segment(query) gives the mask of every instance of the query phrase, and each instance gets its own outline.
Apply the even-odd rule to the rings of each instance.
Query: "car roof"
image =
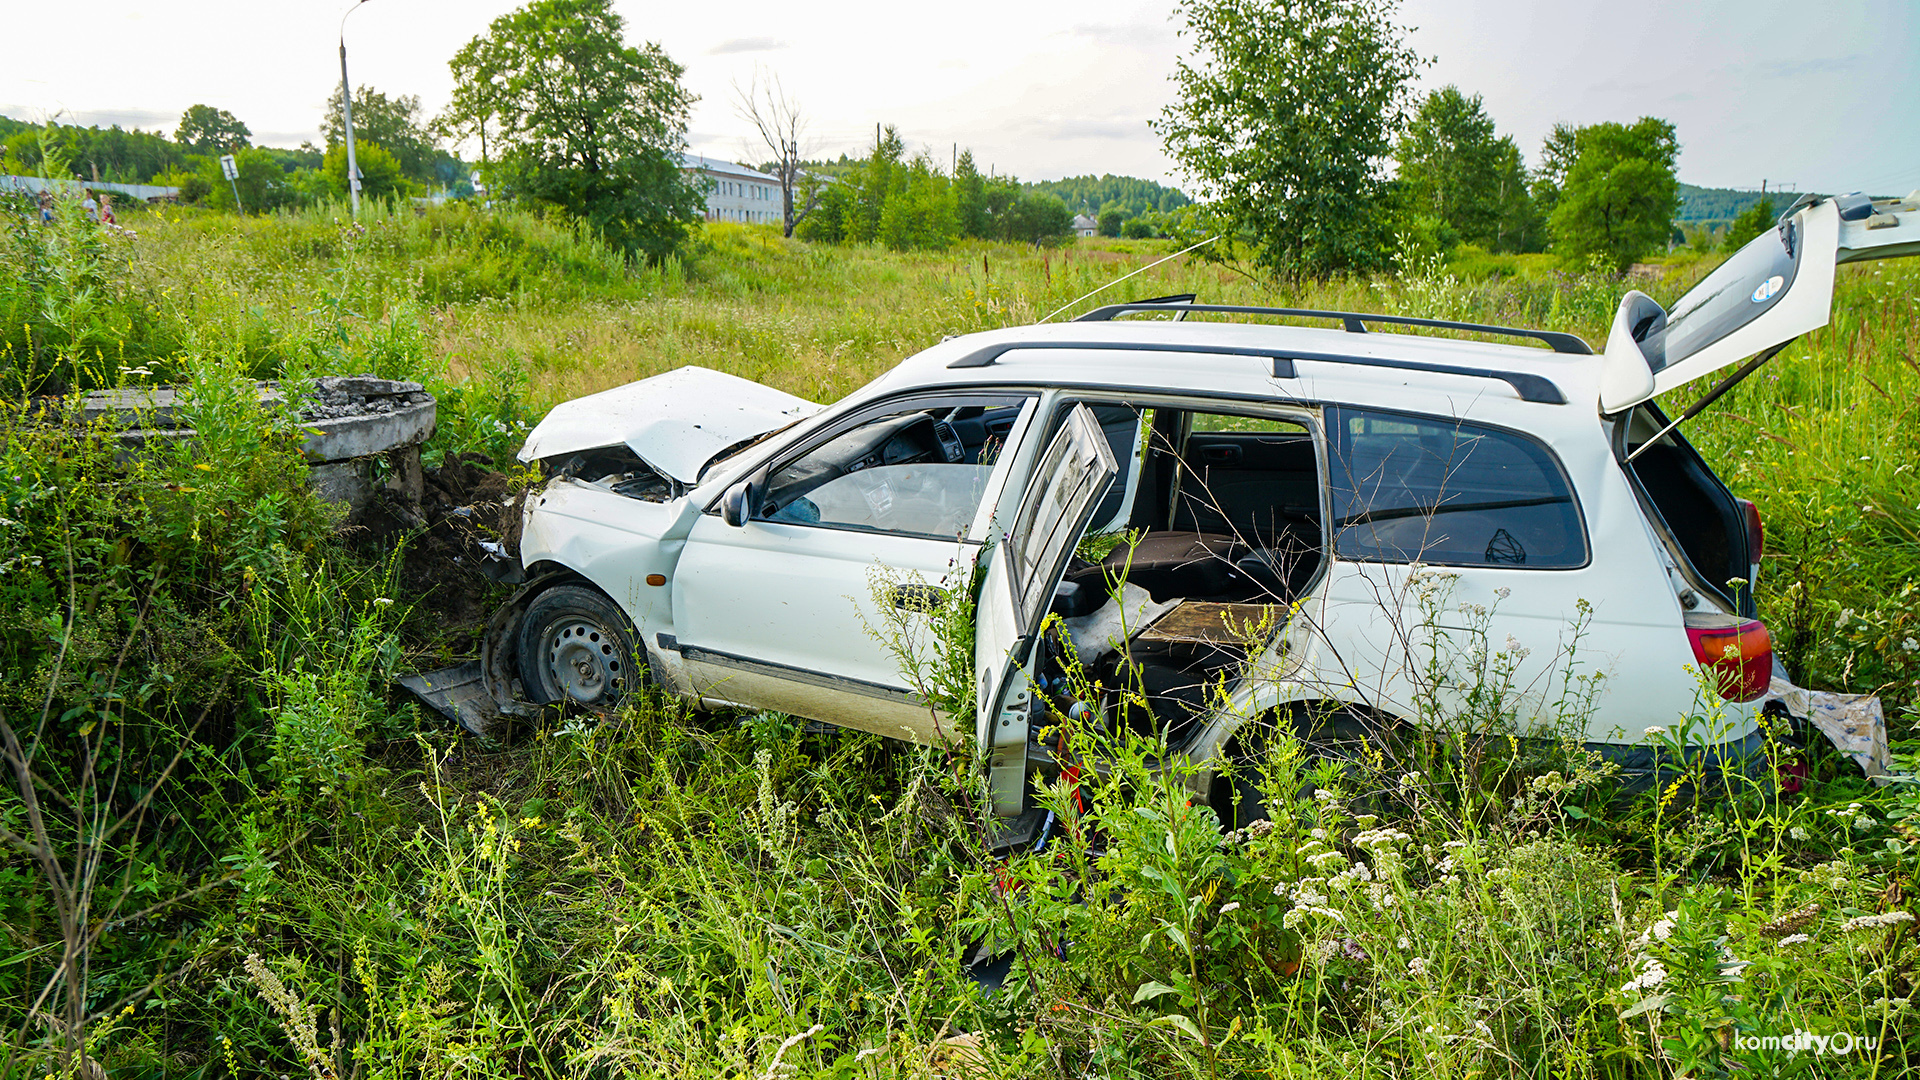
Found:
[[[1118,320],[1106,322],[1029,325],[950,338],[909,358],[860,393],[862,398],[916,388],[992,385],[1099,387],[1142,392],[1182,392],[1284,403],[1338,403],[1476,419],[1529,430],[1598,424],[1598,357],[1525,346],[1394,332],[1363,332],[1287,325],[1185,321]],[[1367,364],[1371,360],[1483,369],[1550,380],[1566,398],[1566,405],[1525,400],[1510,384],[1493,378]],[[982,366],[950,366],[992,347],[1015,346]],[[1295,355],[1295,377],[1275,377],[1273,355]],[[1258,350],[1249,354],[1197,350]],[[1020,344],[1039,344],[1043,347],[1021,351]],[[1317,355],[1355,363],[1311,359]]]

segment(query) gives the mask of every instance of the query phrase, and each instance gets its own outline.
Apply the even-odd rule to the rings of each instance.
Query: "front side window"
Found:
[[[1567,479],[1551,453],[1536,441],[1512,432],[1436,417],[1420,417],[1344,408],[1328,408],[1334,462],[1330,479],[1335,551],[1340,558],[1460,566],[1524,566],[1530,568],[1574,568],[1587,563],[1587,545],[1581,518]]]
[[[965,536],[971,526],[1006,434],[1029,397],[1010,395],[904,409],[865,419],[777,468],[768,480],[758,518],[779,523],[876,532],[950,540]]]

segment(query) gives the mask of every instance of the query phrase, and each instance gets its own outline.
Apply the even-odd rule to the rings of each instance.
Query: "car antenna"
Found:
[[[1219,235],[1215,235],[1172,254],[1164,257],[1099,287],[1070,302],[1041,319],[1039,323],[1044,323],[1081,302],[1132,277],[1151,269],[1167,261],[1181,256],[1213,242],[1219,239]]]

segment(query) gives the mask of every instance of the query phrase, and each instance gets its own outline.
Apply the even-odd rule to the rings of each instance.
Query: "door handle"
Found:
[[[917,613],[930,613],[947,600],[950,594],[946,589],[926,584],[909,583],[891,586],[886,593],[888,602],[896,608]]]
[[[1200,448],[1202,460],[1209,464],[1226,464],[1235,463],[1241,460],[1243,452],[1241,447],[1232,445],[1207,445]]]

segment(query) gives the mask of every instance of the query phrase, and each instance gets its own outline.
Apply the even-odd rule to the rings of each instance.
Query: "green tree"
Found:
[[[1156,230],[1150,219],[1145,216],[1138,216],[1127,219],[1121,226],[1121,236],[1132,239],[1142,239],[1151,238],[1156,235]]]
[[[237,178],[230,182],[225,179],[216,163],[203,160],[201,175],[207,183],[206,202],[214,208],[227,211],[241,210],[248,214],[260,214],[289,205],[293,200],[293,192],[286,184],[286,173],[274,156],[265,149],[248,147],[234,153]],[[241,205],[236,209],[234,202],[234,188],[238,189]]]
[[[434,165],[441,155],[437,139],[422,123],[420,99],[413,95],[390,96],[365,85],[355,88],[352,109],[357,158],[361,140],[382,146],[395,158],[402,172],[408,177],[423,181],[434,180]],[[344,128],[340,98],[337,91],[327,101],[322,127],[325,143],[330,147],[344,143]]]
[[[1467,98],[1457,87],[1449,86],[1430,93],[1396,146],[1400,183],[1411,214],[1435,218],[1466,241],[1499,251],[1537,250],[1543,239],[1543,225],[1534,210],[1519,149],[1510,137],[1496,137],[1494,121],[1486,114],[1479,94]]]
[[[1537,211],[1544,217],[1549,217],[1557,206],[1564,182],[1578,155],[1576,140],[1577,129],[1568,124],[1556,124],[1542,144],[1539,166],[1530,182],[1530,189]]]
[[[1125,216],[1170,211],[1188,204],[1190,200],[1181,191],[1139,178],[1109,174],[1070,177],[1056,181],[1029,182],[1026,187],[1039,193],[1056,195],[1070,206],[1110,207],[1119,208]]]
[[[1546,220],[1533,196],[1530,180],[1519,148],[1510,136],[1498,140],[1491,198],[1496,208],[1494,231],[1489,245],[1490,250],[1506,252],[1537,252],[1545,250],[1547,242]]]
[[[355,162],[361,174],[362,194],[369,199],[389,200],[410,190],[398,157],[383,146],[355,137]],[[347,173],[348,162],[344,143],[338,143],[327,148],[320,171],[327,177],[333,194],[345,196],[348,190]]]
[[[1776,220],[1775,206],[1771,198],[1763,198],[1738,215],[1729,226],[1722,243],[1722,250],[1730,253],[1737,250],[1774,225]]]
[[[1116,237],[1120,235],[1123,219],[1123,215],[1120,210],[1113,208],[1102,209],[1098,217],[1098,232],[1101,237]]]
[[[232,153],[250,145],[251,133],[247,126],[225,110],[219,110],[203,104],[195,104],[186,109],[175,132],[175,142],[195,153],[213,155]]]
[[[1675,168],[1679,146],[1672,123],[1649,117],[1630,125],[1608,122],[1578,129],[1573,136],[1577,155],[1567,172],[1551,217],[1554,247],[1570,265],[1583,266],[1598,258],[1617,271],[1623,271],[1638,257],[1666,243],[1679,202]]]
[[[1389,201],[1383,166],[1406,111],[1408,82],[1421,62],[1391,20],[1395,0],[1184,0],[1178,8],[1194,45],[1194,58],[1179,60],[1175,75],[1179,96],[1153,124],[1173,158],[1208,191],[1211,212],[1254,246],[1256,264],[1272,274],[1293,280],[1382,267],[1390,259],[1391,221],[1377,209]]]
[[[973,238],[985,238],[988,234],[988,222],[984,179],[978,171],[970,149],[959,154],[953,179],[955,225],[958,235]]]
[[[624,22],[608,0],[538,0],[493,21],[487,33],[463,46],[450,63],[456,85],[443,130],[488,132],[499,164],[488,171],[496,189],[515,199],[558,207],[593,227],[632,257],[660,260],[676,251],[700,217],[705,199],[678,167],[693,95],[680,84],[684,70],[655,43],[633,48],[622,41]]]

